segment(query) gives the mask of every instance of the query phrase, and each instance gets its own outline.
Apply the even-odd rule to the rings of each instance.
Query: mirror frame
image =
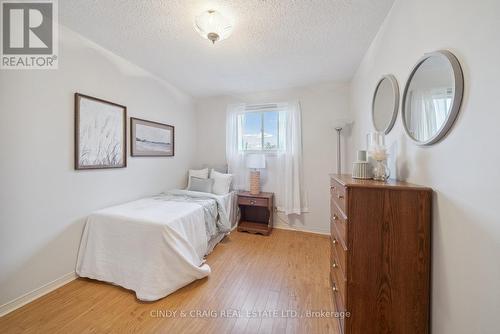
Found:
[[[393,74],[389,74],[382,76],[377,83],[372,99],[372,110],[371,114],[372,118],[372,124],[374,129],[379,132],[383,132],[384,134],[388,134],[392,129],[396,121],[398,113],[399,107],[400,97],[399,86],[397,80]],[[390,122],[386,128],[382,130],[377,130],[375,123],[375,101],[377,94],[379,88],[381,84],[386,78],[390,81],[394,95],[394,108]]]
[[[443,139],[448,134],[459,113],[463,99],[464,85],[464,81],[462,68],[458,60],[454,54],[447,50],[438,50],[438,51],[427,53],[419,60],[413,68],[406,82],[402,102],[402,120],[405,131],[409,138],[418,145],[423,146],[431,145],[436,143]],[[423,63],[426,60],[431,57],[437,57],[443,57],[448,60],[452,68],[454,80],[454,95],[451,107],[450,108],[450,112],[445,122],[434,136],[425,141],[420,141],[416,139],[411,135],[406,123],[406,102],[408,90],[413,77],[416,72]]]

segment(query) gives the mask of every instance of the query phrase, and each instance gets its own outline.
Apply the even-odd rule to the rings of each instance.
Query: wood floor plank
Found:
[[[234,232],[223,240],[206,259],[212,270],[209,277],[196,281],[157,302],[142,302],[137,300],[133,292],[110,284],[82,278],[76,280],[5,316],[0,318],[0,333],[184,333],[338,333],[336,320],[332,317],[306,317],[307,311],[334,311],[329,283],[329,241],[325,236],[275,229],[269,237],[239,232]]]

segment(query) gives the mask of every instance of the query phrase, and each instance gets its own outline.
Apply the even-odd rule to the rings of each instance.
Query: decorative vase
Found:
[[[371,179],[370,171],[369,166],[369,162],[367,161],[355,161],[357,162],[353,162],[352,173],[352,178],[357,179]]]
[[[373,172],[373,179],[379,181],[384,181],[384,182],[389,178],[390,174],[390,170],[387,166],[385,162],[385,160],[376,160],[375,167],[374,165]]]
[[[358,150],[357,153],[357,161],[353,162],[352,173],[352,177],[355,179],[371,179],[371,170],[369,162],[367,160],[367,152],[364,150]]]

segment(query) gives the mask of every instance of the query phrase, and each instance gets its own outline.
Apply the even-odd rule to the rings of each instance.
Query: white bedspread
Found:
[[[138,299],[148,301],[160,299],[195,280],[209,275],[210,267],[204,263],[203,258],[207,251],[207,239],[203,207],[194,203],[158,200],[151,197],[97,211],[89,216],[83,234],[78,257],[76,271],[78,275],[116,284],[135,291]]]

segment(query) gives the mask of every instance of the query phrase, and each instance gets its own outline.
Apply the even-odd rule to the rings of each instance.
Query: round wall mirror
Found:
[[[386,75],[380,79],[375,89],[372,102],[372,120],[375,130],[387,134],[391,131],[396,119],[399,105],[399,87],[396,78],[392,75]]]
[[[415,65],[406,84],[403,98],[402,115],[405,130],[411,139],[420,145],[429,145],[437,142],[443,138],[450,129],[458,114],[461,104],[464,86],[462,69],[457,59],[451,52],[443,50],[427,54]]]

